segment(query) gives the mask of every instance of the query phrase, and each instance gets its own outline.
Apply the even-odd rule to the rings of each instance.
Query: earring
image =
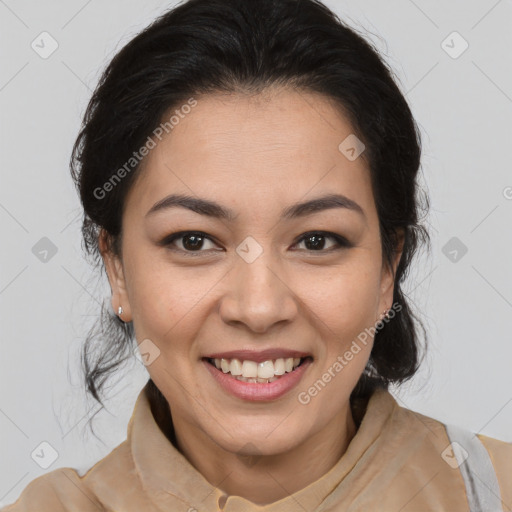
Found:
[[[123,310],[122,306],[119,306],[118,311],[118,315],[120,318],[121,314],[122,316]]]
[[[387,318],[385,319],[389,318],[389,311],[391,310],[387,309],[381,314],[381,319]]]

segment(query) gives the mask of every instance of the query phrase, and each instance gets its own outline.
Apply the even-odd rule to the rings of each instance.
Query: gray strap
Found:
[[[455,456],[465,483],[466,491],[470,512],[503,512],[500,488],[493,465],[487,450],[476,434],[455,425],[445,425],[447,434],[452,444],[452,449]]]

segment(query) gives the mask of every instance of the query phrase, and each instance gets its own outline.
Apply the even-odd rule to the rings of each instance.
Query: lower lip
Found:
[[[293,389],[297,385],[312,362],[309,358],[293,371],[285,374],[275,381],[268,383],[252,383],[241,381],[233,377],[228,372],[226,374],[205,360],[203,362],[210,373],[217,382],[224,390],[233,395],[244,400],[253,401],[267,401],[274,400],[284,395]]]

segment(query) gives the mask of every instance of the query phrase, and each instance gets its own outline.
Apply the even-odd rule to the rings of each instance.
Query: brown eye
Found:
[[[346,239],[334,233],[324,232],[311,232],[305,234],[299,239],[298,244],[305,242],[306,250],[316,252],[328,252],[342,248],[350,247],[350,245]],[[335,243],[326,249],[324,249],[329,239]]]
[[[196,250],[201,249],[204,243],[205,237],[200,235],[192,234],[190,235],[186,235],[181,238],[183,247],[187,250],[192,250],[192,251]]]
[[[163,246],[168,247],[172,250],[185,253],[198,252],[196,253],[205,252],[204,245],[207,241],[213,244],[213,241],[205,233],[199,232],[178,232],[165,237],[159,244]]]

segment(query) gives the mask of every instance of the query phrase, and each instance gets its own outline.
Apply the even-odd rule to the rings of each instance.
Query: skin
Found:
[[[257,95],[209,95],[197,98],[199,102],[147,156],[142,170],[128,193],[123,212],[122,258],[110,251],[107,238],[100,236],[100,246],[110,281],[114,311],[122,304],[124,321],[133,321],[138,344],[148,337],[161,353],[146,369],[170,405],[179,449],[204,477],[229,495],[237,495],[261,505],[282,499],[322,477],[342,457],[356,431],[348,399],[369,359],[373,339],[305,406],[297,398],[325,373],[365,328],[373,327],[393,300],[393,277],[382,257],[378,220],[367,164],[362,156],[350,162],[337,147],[354,129],[329,99],[313,93],[274,88]],[[242,400],[224,392],[205,368],[201,358],[209,353],[240,349],[259,350],[278,347],[306,351],[315,359],[296,388],[279,399],[260,403]],[[234,221],[214,219],[180,207],[164,209],[147,216],[148,209],[170,193],[182,193],[212,200],[235,211]],[[291,204],[333,193],[341,193],[360,204],[365,216],[346,208],[332,208],[291,220],[280,220],[280,211]],[[337,240],[329,238],[317,250],[310,239],[299,241],[304,233],[319,230],[333,232],[346,238],[352,246],[335,249]],[[166,248],[158,243],[169,234],[186,230],[201,231],[210,236],[194,251],[189,238],[179,238]],[[249,264],[234,251],[247,236],[253,236],[264,252]],[[399,261],[401,251],[396,252],[395,269]],[[251,464],[242,455],[252,455]]]

